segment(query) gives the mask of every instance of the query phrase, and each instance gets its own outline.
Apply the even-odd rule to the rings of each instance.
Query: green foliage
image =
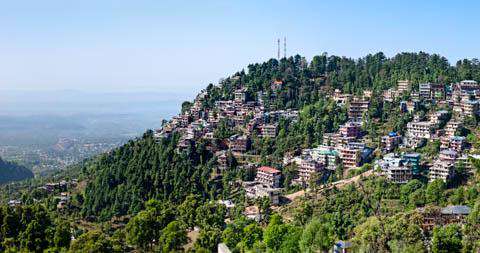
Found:
[[[159,244],[161,251],[166,253],[168,252],[172,252],[180,250],[182,246],[188,242],[188,239],[186,231],[184,227],[180,222],[176,221],[172,221],[162,230],[161,235],[159,239]]]
[[[455,224],[451,224],[444,227],[435,227],[433,232],[432,245],[432,253],[447,253],[461,252],[462,246],[462,234],[461,230],[459,226]]]
[[[438,179],[428,184],[426,191],[426,199],[427,203],[431,203],[433,204],[440,205],[445,201],[444,198],[445,183],[442,180]]]
[[[216,192],[217,185],[208,180],[213,166],[210,162],[211,156],[204,147],[179,153],[175,151],[177,137],[169,139],[164,139],[159,143],[155,142],[150,130],[140,139],[128,143],[112,152],[101,156],[93,163],[84,169],[91,179],[85,191],[85,201],[82,212],[86,215],[99,215],[103,220],[116,215],[121,215],[129,213],[136,213],[142,209],[145,200],[153,198],[164,201],[164,200],[179,204],[190,194],[197,194],[203,199],[211,196],[210,192]]]
[[[319,219],[312,219],[306,226],[302,234],[299,244],[300,248],[302,252],[327,252],[332,246],[334,242],[334,231],[332,225],[328,223],[320,221]]]
[[[113,246],[111,241],[107,238],[103,232],[97,230],[93,230],[85,233],[78,237],[70,246],[70,251],[75,252],[97,252],[101,253],[105,252],[106,253],[113,252]]]
[[[33,178],[34,175],[32,171],[24,167],[12,162],[5,161],[0,158],[0,184],[7,183],[7,182],[23,180],[30,178]]]

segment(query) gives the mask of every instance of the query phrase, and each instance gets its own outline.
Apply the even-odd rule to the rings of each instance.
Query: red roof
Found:
[[[280,173],[281,173],[280,171],[272,167],[264,166],[260,167],[256,170],[261,171],[267,173],[275,174]]]

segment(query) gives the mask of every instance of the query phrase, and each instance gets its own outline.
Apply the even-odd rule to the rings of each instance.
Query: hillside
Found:
[[[33,173],[28,169],[15,163],[5,161],[0,158],[0,184],[8,183],[8,182],[24,180],[26,179],[33,178]]]
[[[193,101],[184,101],[177,116],[163,123],[161,129],[152,130],[118,148],[77,165],[64,174],[26,185],[21,194],[20,209],[5,208],[5,213],[24,212],[33,209],[43,214],[45,208],[57,220],[40,227],[14,215],[10,221],[23,225],[13,234],[1,234],[2,238],[13,238],[9,246],[1,246],[0,250],[12,248],[44,249],[54,247],[67,248],[72,251],[115,252],[161,251],[216,252],[218,243],[223,243],[234,252],[326,252],[334,246],[352,248],[353,252],[472,252],[480,250],[480,134],[478,130],[480,119],[480,85],[473,80],[480,80],[480,63],[476,60],[461,60],[453,66],[441,55],[421,53],[402,53],[390,58],[380,53],[357,59],[322,54],[309,61],[300,56],[254,64],[203,89]],[[40,237],[42,244],[26,243],[34,235]],[[50,232],[54,229],[58,240],[66,240],[54,243]]]

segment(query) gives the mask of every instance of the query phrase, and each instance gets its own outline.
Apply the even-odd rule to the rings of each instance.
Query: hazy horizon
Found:
[[[331,54],[356,58],[381,51],[390,56],[400,52],[419,52],[438,53],[448,58],[453,65],[459,59],[476,57],[480,49],[475,32],[476,28],[476,12],[480,3],[473,1],[436,3],[412,1],[347,1],[329,2],[307,1],[240,1],[187,1],[180,4],[175,1],[94,1],[68,2],[53,0],[49,1],[5,2],[0,9],[1,38],[0,45],[0,89],[32,89],[131,90],[165,90],[198,91],[210,83],[216,83],[218,79],[246,67],[250,63],[261,62],[277,56],[276,38],[287,37],[287,56],[298,54],[310,58],[325,51]]]

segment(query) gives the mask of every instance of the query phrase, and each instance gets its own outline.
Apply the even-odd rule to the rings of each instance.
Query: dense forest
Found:
[[[7,183],[13,181],[18,181],[23,180],[34,177],[33,172],[28,169],[22,166],[12,162],[5,161],[0,158],[0,184]]]

